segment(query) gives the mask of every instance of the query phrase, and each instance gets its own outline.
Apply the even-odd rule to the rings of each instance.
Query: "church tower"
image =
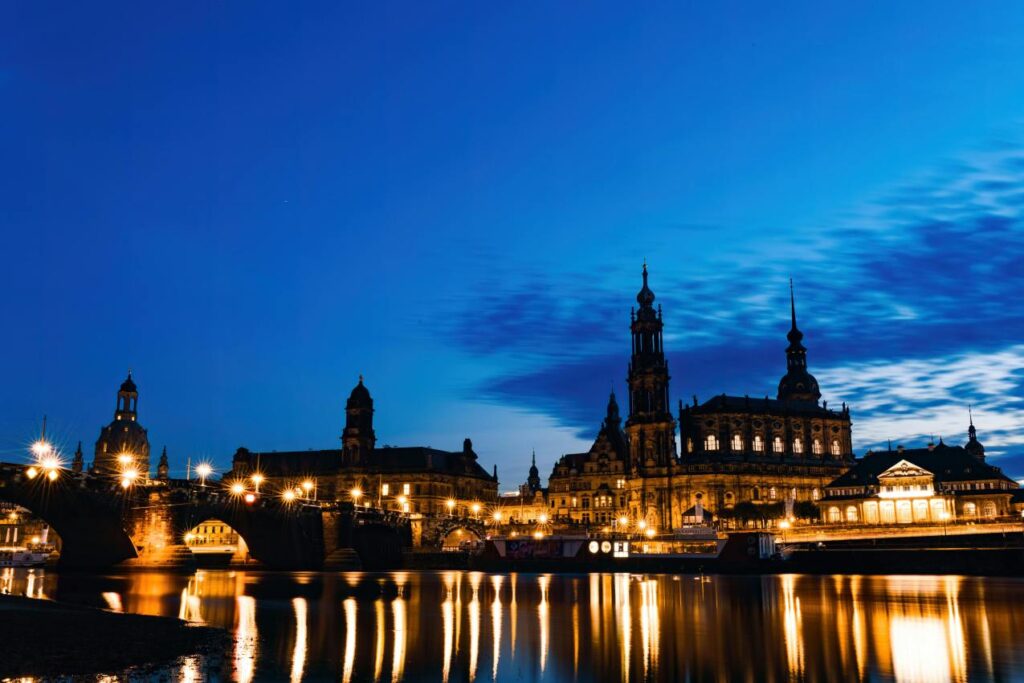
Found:
[[[978,440],[976,427],[973,423],[973,411],[969,406],[969,417],[968,440],[964,447],[967,452],[982,462],[985,462],[985,449],[982,443]]]
[[[795,301],[792,278],[790,282],[791,304],[791,328],[787,336],[789,344],[786,350],[787,362],[787,374],[780,380],[777,397],[781,401],[804,402],[817,404],[821,394],[817,379],[807,371],[806,348],[802,345],[803,333],[798,329],[795,308]]]
[[[375,444],[375,435],[373,429],[373,401],[360,375],[358,384],[352,391],[346,403],[346,424],[342,434],[343,461],[349,465],[364,465],[369,463]]]
[[[114,420],[108,425],[102,428],[100,436],[95,445],[94,458],[94,468],[96,473],[101,475],[118,476],[124,471],[133,470],[141,480],[148,478],[150,469],[150,449],[147,432],[137,421],[138,391],[130,370],[127,377],[120,387],[117,396]]]
[[[541,485],[539,470],[536,465],[536,456],[534,451],[532,455],[532,461],[527,480],[527,486],[531,494],[534,493],[540,489]]]
[[[631,312],[632,354],[628,372],[629,402],[629,415],[624,428],[629,439],[631,470],[642,472],[647,469],[670,466],[675,457],[675,421],[669,409],[669,373],[663,347],[663,324],[660,307],[656,310],[653,305],[655,296],[648,284],[648,274],[645,262],[642,273],[643,285],[636,298],[640,307]]]

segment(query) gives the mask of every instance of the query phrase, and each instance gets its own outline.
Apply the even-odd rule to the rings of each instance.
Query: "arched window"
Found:
[[[772,500],[776,500],[777,498],[777,490],[774,486],[769,489],[769,499]]]
[[[757,501],[761,500],[760,499],[760,492],[759,488],[755,487],[754,487],[752,491],[752,500]]]
[[[733,434],[731,446],[733,451],[743,451],[743,444],[742,437],[738,434]]]
[[[803,453],[803,444],[801,438],[795,437],[793,440],[793,452],[798,454]]]
[[[814,488],[812,491],[812,501],[816,501],[820,499],[820,492],[818,488]]]
[[[966,502],[963,507],[963,512],[965,516],[971,517],[975,516],[977,511],[975,503],[971,502]]]
[[[988,501],[983,504],[983,515],[987,518],[992,518],[996,517],[997,512],[995,503],[992,501]]]
[[[822,454],[823,450],[821,441],[818,438],[814,438],[812,445],[812,450],[813,454],[818,455]]]
[[[759,435],[755,435],[753,439],[753,450],[756,452],[764,452],[764,443],[763,438]]]
[[[708,434],[705,440],[705,449],[708,451],[716,451],[719,449],[718,438],[713,434]]]
[[[856,523],[858,520],[858,511],[856,507],[851,505],[846,508],[846,521],[850,523]]]
[[[830,523],[837,523],[841,521],[841,512],[839,508],[835,506],[831,506],[828,511],[828,519]]]
[[[840,455],[840,445],[838,440],[832,440],[831,445],[831,454],[835,456]]]
[[[783,453],[783,442],[781,436],[775,436],[773,440],[773,452],[778,453]]]

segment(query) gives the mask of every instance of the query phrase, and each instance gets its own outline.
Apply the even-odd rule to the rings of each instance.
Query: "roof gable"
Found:
[[[924,468],[905,459],[901,459],[896,463],[878,474],[878,479],[887,478],[902,478],[933,477],[934,473]]]

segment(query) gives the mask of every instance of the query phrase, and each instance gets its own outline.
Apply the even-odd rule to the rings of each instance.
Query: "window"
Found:
[[[752,491],[752,500],[757,501],[761,500],[760,499],[760,491],[756,486]]]
[[[828,519],[830,523],[836,523],[840,522],[841,518],[841,510],[837,507],[834,506],[829,508],[828,513]]]
[[[384,497],[385,496],[389,495],[389,484],[382,484],[381,489],[381,493]]]
[[[966,502],[963,507],[963,512],[965,516],[970,516],[972,517],[976,515],[976,504],[972,502]]]
[[[840,455],[840,446],[838,440],[832,440],[831,445],[831,454],[835,456]]]
[[[625,479],[616,479],[616,488],[619,489],[623,489],[625,486]]]
[[[777,491],[776,487],[771,487],[769,490],[769,499],[772,500],[776,500],[777,498]]]
[[[818,488],[814,488],[812,491],[812,500],[816,501],[820,499],[820,492]]]
[[[775,436],[773,440],[773,452],[778,453],[783,453],[783,444],[781,436]]]
[[[803,453],[803,445],[802,441],[799,437],[793,438],[793,452],[799,454]]]
[[[693,453],[693,441],[691,438],[687,438],[686,444],[687,452]]]
[[[408,483],[404,484],[403,485],[402,489],[403,495],[409,495],[410,493],[410,486]]]
[[[850,523],[856,523],[858,520],[858,512],[856,507],[851,505],[846,508],[846,521]]]
[[[815,437],[812,444],[812,450],[813,454],[818,455],[822,454],[823,451],[821,441]]]
[[[735,434],[732,436],[731,447],[733,451],[743,451],[743,443],[742,438],[739,434]]]
[[[716,451],[719,449],[717,437],[714,434],[708,434],[705,440],[705,449],[708,451]]]
[[[753,441],[753,450],[756,452],[764,452],[764,443],[762,437],[759,435],[755,435]]]

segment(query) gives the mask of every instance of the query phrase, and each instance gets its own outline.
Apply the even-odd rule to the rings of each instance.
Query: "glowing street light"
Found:
[[[653,528],[647,528],[645,532],[645,535],[650,539],[654,538],[656,534],[656,530]]]
[[[254,493],[250,492],[251,493],[246,493],[244,497],[244,501],[248,504],[253,504],[256,499],[256,497]]]
[[[359,501],[363,494],[362,489],[355,487],[350,490],[350,494],[353,500],[355,505],[359,505]]]
[[[791,524],[788,520],[784,520],[779,523],[779,527],[783,533],[783,543],[786,544],[786,532],[791,526]]]
[[[30,479],[34,479],[39,473],[36,467],[29,467],[26,471],[26,476]]]
[[[240,482],[236,481],[230,485],[229,491],[234,495],[242,495],[245,491],[244,485]]]
[[[196,467],[196,472],[200,479],[200,486],[205,487],[206,478],[212,474],[213,470],[211,464],[203,462],[205,463],[199,463]]]
[[[627,528],[628,526],[629,520],[627,516],[620,516],[618,519],[618,524],[620,527]]]
[[[500,523],[502,519],[502,513],[497,510],[493,512],[492,517],[495,523]]]
[[[471,507],[472,513],[473,511],[474,516],[478,516],[481,509],[481,507],[479,503],[473,503]]]
[[[647,521],[642,519],[637,522],[637,527],[640,531],[644,531],[647,527]]]
[[[184,542],[189,543],[193,541],[195,537],[193,533],[189,532],[187,533],[186,533],[184,537]]]
[[[448,499],[445,504],[448,510],[450,516],[452,516],[457,502],[453,499]]]
[[[534,532],[533,537],[538,540],[542,539],[544,537],[544,533],[542,531],[538,530]]]
[[[56,469],[52,469],[48,472],[47,476],[50,481],[54,481],[58,478],[59,474],[57,470]]]
[[[539,522],[542,524],[547,524],[549,519],[548,515],[546,513],[542,513],[539,517]]]
[[[254,489],[255,493],[259,493],[259,488],[260,484],[264,481],[264,477],[261,473],[256,473],[251,476],[251,479],[254,485]]]
[[[32,444],[31,449],[32,453],[39,459],[49,454],[52,450],[52,446],[44,438],[39,440],[38,440]]]
[[[132,468],[124,470],[121,474],[121,486],[127,490],[135,481],[139,475],[138,470]]]
[[[282,493],[282,498],[286,503],[290,503],[295,501],[296,497],[295,491],[291,489],[287,489]]]

